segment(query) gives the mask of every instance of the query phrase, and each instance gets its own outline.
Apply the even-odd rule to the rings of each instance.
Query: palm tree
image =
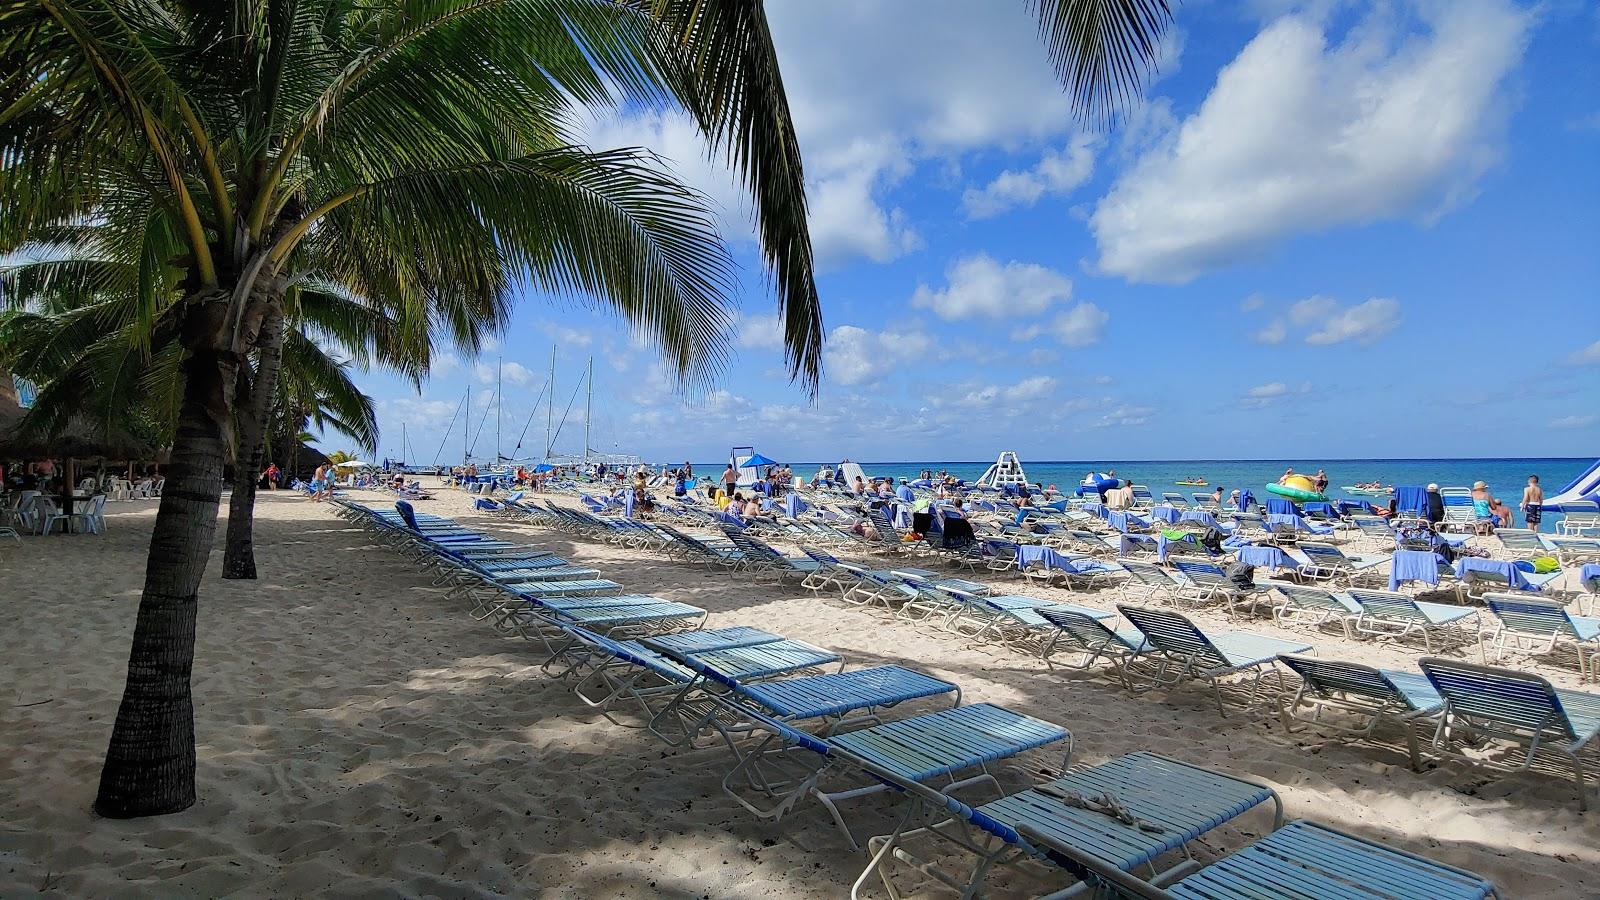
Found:
[[[591,151],[567,137],[576,105],[677,101],[694,114],[712,143],[726,151],[754,193],[765,251],[784,310],[791,371],[810,386],[818,376],[822,333],[806,229],[803,176],[764,17],[754,2],[605,2],[601,0],[443,0],[378,4],[348,0],[40,0],[0,5],[0,193],[0,252],[51,241],[84,224],[147,216],[161,221],[181,253],[154,241],[154,260],[181,268],[180,300],[151,325],[180,371],[172,461],[152,540],[125,688],[95,806],[108,817],[154,814],[185,808],[194,800],[194,743],[190,686],[197,588],[213,540],[221,479],[247,361],[272,349],[286,284],[308,259],[342,288],[434,324],[474,350],[479,324],[502,325],[519,282],[609,305],[656,342],[682,379],[704,381],[723,361],[730,266],[703,201],[636,150]]]
[[[150,327],[170,344],[177,423],[168,480],[154,528],[125,687],[94,806],[104,816],[125,817],[179,811],[194,801],[194,738],[190,686],[197,592],[214,535],[223,463],[235,431],[240,385],[268,378],[286,281],[314,267],[348,290],[438,326],[475,350],[474,323],[503,324],[518,281],[606,304],[654,341],[684,381],[705,381],[724,359],[730,267],[701,198],[661,172],[647,153],[575,147],[567,132],[576,106],[676,102],[692,114],[712,146],[725,153],[753,196],[764,255],[783,311],[789,373],[813,391],[820,375],[822,331],[806,218],[803,172],[772,43],[758,0],[18,0],[0,6],[0,230],[0,253],[51,241],[85,224],[150,215],[163,223],[150,258],[181,268],[180,300]],[[1128,49],[1128,36],[1159,33],[1158,0],[1038,0],[1037,8],[1048,45],[1078,97],[1126,96],[1127,77],[1154,58],[1154,38]]]
[[[0,314],[0,361],[44,388],[25,423],[43,433],[58,430],[77,418],[110,429],[150,422],[160,447],[170,445],[176,413],[176,344],[170,329],[155,327],[171,314],[181,270],[156,266],[140,258],[148,234],[121,231],[111,222],[78,233],[79,243],[0,266],[0,303],[11,309]],[[368,367],[373,362],[416,379],[425,369],[429,344],[369,302],[316,278],[297,278],[288,284],[280,301],[282,332],[274,343],[263,342],[240,369],[233,484],[223,565],[224,578],[254,578],[253,513],[268,411],[277,389],[286,389],[317,421],[351,436],[371,454],[377,446],[377,423],[371,402],[349,378],[347,360]],[[277,386],[281,366],[286,385]]]

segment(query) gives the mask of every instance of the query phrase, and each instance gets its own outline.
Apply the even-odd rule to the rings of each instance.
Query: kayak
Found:
[[[1346,486],[1341,489],[1347,493],[1354,494],[1376,496],[1383,496],[1392,493],[1391,489],[1349,486]]]
[[[1205,486],[1209,483],[1205,480],[1182,480],[1174,482],[1174,484],[1180,486]]]

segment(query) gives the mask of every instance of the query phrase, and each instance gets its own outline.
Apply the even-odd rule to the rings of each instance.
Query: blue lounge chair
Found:
[[[1495,530],[1495,535],[1509,555],[1515,558],[1529,558],[1537,556],[1549,555],[1551,551],[1538,533],[1528,529],[1500,528]]]
[[[1542,656],[1555,654],[1559,649],[1570,648],[1576,654],[1581,680],[1597,679],[1596,660],[1600,655],[1600,619],[1573,615],[1560,602],[1538,599],[1516,594],[1487,594],[1484,599],[1488,610],[1495,623],[1483,639],[1482,646],[1485,662],[1488,647],[1492,644],[1495,650],[1495,663],[1500,662],[1508,645],[1518,651]]]
[[[1159,887],[1104,864],[1082,847],[1064,843],[1023,824],[1017,835],[1066,866],[1080,870],[1101,890],[1099,895],[1154,900],[1222,900],[1226,898],[1338,898],[1342,900],[1475,900],[1499,896],[1494,885],[1477,874],[1358,837],[1321,824],[1300,819],[1166,887]]]
[[[1391,559],[1390,554],[1368,555],[1349,555],[1333,545],[1300,541],[1294,550],[1305,560],[1297,570],[1300,577],[1349,585],[1381,578],[1380,567]]]
[[[1420,771],[1421,762],[1415,724],[1417,720],[1434,716],[1443,707],[1443,700],[1423,675],[1375,668],[1353,663],[1287,654],[1280,656],[1280,662],[1302,679],[1300,687],[1289,700],[1280,700],[1280,717],[1286,731],[1294,731],[1291,722],[1297,721],[1354,735],[1359,739],[1371,739],[1382,722],[1392,721],[1403,728],[1412,769]],[[1321,714],[1325,708],[1367,719],[1363,725],[1352,727],[1325,720]],[[1309,717],[1302,713],[1302,709],[1310,709]]]
[[[853,848],[860,847],[840,809],[841,802],[891,791],[903,791],[908,784],[937,798],[982,783],[1003,794],[989,767],[1022,753],[1065,743],[1064,765],[1070,763],[1072,742],[1067,729],[986,702],[939,711],[821,738],[760,713],[748,712],[750,724],[767,732],[766,738],[744,754],[723,780],[724,791],[754,815],[777,820],[807,795],[820,800]],[[762,806],[746,796],[749,792],[765,797],[769,805]],[[847,778],[847,786],[830,784],[835,776]],[[871,776],[868,784],[860,784],[859,772]]]
[[[1350,588],[1344,593],[1362,608],[1354,626],[1358,633],[1402,639],[1414,633],[1421,633],[1427,651],[1432,653],[1435,641],[1461,643],[1476,638],[1479,617],[1477,610],[1459,606],[1419,601],[1404,593],[1361,588]]]
[[[1087,668],[1102,658],[1109,659],[1124,687],[1131,689],[1127,674],[1127,664],[1152,648],[1143,634],[1134,628],[1119,628],[1105,621],[1108,616],[1092,615],[1066,608],[1045,607],[1037,610],[1037,614],[1057,630],[1045,640],[1040,652],[1041,658],[1053,669],[1052,656],[1060,649],[1078,649],[1083,655],[1077,668]]]
[[[1189,680],[1206,680],[1212,685],[1220,714],[1226,715],[1220,680],[1236,674],[1251,674],[1251,702],[1258,696],[1263,678],[1268,671],[1277,671],[1280,691],[1283,685],[1281,671],[1274,668],[1278,655],[1288,653],[1301,653],[1312,648],[1309,644],[1240,632],[1205,633],[1185,616],[1173,612],[1118,604],[1118,609],[1147,639],[1151,647],[1140,659],[1157,661],[1152,677],[1153,687],[1170,687]]]
[[[1273,607],[1274,619],[1280,622],[1306,620],[1319,626],[1328,622],[1337,622],[1347,637],[1353,637],[1352,627],[1363,611],[1360,605],[1348,597],[1322,587],[1277,581],[1264,582],[1263,587],[1270,587],[1282,600]]]
[[[1430,657],[1419,661],[1423,671],[1445,702],[1432,747],[1436,752],[1462,757],[1457,747],[1464,737],[1475,744],[1484,736],[1501,739],[1520,749],[1522,760],[1504,765],[1514,771],[1528,770],[1540,756],[1557,759],[1569,768],[1578,791],[1580,810],[1587,810],[1586,761],[1593,761],[1600,752],[1600,695],[1554,688],[1546,679],[1530,673]],[[1491,764],[1474,755],[1470,760],[1487,765]]]
[[[887,863],[899,859],[971,898],[979,891],[989,871],[996,866],[1029,858],[1057,862],[1022,839],[1023,829],[1040,842],[1075,847],[1097,865],[1122,873],[1140,871],[1153,881],[1193,866],[1188,861],[1163,869],[1162,862],[1213,830],[1265,805],[1272,808],[1271,830],[1282,825],[1282,802],[1269,786],[1153,753],[1135,752],[1092,767],[1075,768],[1032,787],[975,807],[894,778],[891,773],[867,766],[867,771],[900,787],[915,803],[943,816],[928,825],[916,828],[914,815],[892,834],[869,840],[870,862],[856,882],[856,896],[864,882],[876,873],[892,896],[898,896]],[[976,857],[976,865],[958,875],[913,855],[912,846],[925,839],[937,850]],[[972,839],[971,825],[999,839],[985,845]],[[1078,877],[1087,869],[1067,864],[1061,874]]]
[[[1018,648],[1032,648],[1041,653],[1043,645],[1055,634],[1056,628],[1042,613],[1047,610],[1061,610],[1096,618],[1114,618],[1114,613],[1071,604],[1019,595],[982,596],[950,591],[964,601],[960,611],[947,621],[946,627],[955,632],[967,634],[975,640],[991,640]]]

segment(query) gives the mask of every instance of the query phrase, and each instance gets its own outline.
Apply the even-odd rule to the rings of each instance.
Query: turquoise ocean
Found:
[[[1287,468],[1309,475],[1322,468],[1330,479],[1330,497],[1354,496],[1340,490],[1342,486],[1377,480],[1388,486],[1425,485],[1433,481],[1443,486],[1470,487],[1475,481],[1486,481],[1491,493],[1517,508],[1528,475],[1538,475],[1547,496],[1553,496],[1594,463],[1590,458],[1440,459],[1359,459],[1337,460],[1284,459],[1256,460],[1022,460],[1029,481],[1071,492],[1089,471],[1102,472],[1114,469],[1117,477],[1148,486],[1158,498],[1165,490],[1187,495],[1202,490],[1249,488],[1261,499],[1264,486],[1277,480]],[[922,470],[943,471],[970,482],[981,476],[994,460],[982,461],[857,461],[871,477],[915,478]],[[811,478],[820,463],[780,460],[791,465],[797,477]],[[695,463],[696,474],[715,476],[727,463]],[[1177,485],[1176,481],[1202,476],[1209,484],[1204,488]],[[1546,514],[1542,530],[1549,531],[1560,515]],[[1520,509],[1515,524],[1522,526]]]

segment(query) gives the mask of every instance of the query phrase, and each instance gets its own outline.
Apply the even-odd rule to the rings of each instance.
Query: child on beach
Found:
[[[1538,532],[1542,517],[1542,503],[1544,498],[1538,475],[1530,475],[1522,497],[1521,506],[1529,529]]]

